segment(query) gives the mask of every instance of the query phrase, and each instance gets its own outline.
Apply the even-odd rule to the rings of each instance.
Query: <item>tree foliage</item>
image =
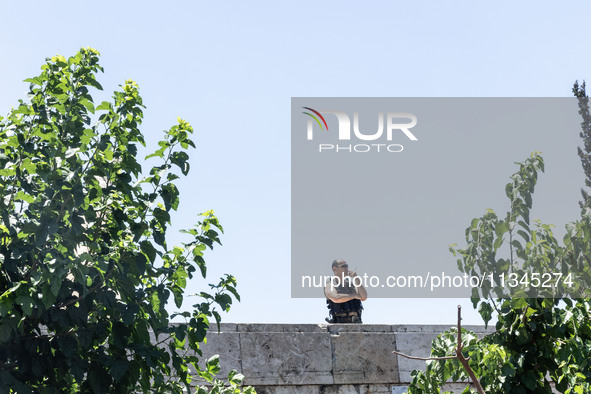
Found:
[[[516,286],[508,286],[498,281],[482,291],[474,291],[472,301],[486,324],[496,316],[495,332],[480,339],[473,333],[465,331],[463,355],[470,358],[469,363],[486,393],[552,393],[552,386],[561,393],[591,393],[591,299],[585,298],[570,299],[568,294],[579,294],[588,297],[591,274],[591,209],[588,196],[584,189],[580,219],[566,225],[566,234],[561,242],[553,235],[552,226],[537,221],[531,226],[530,219],[532,197],[539,172],[544,170],[542,157],[536,152],[530,158],[518,164],[519,168],[505,188],[510,208],[502,220],[490,209],[482,217],[473,219],[466,231],[466,247],[462,249],[449,248],[457,258],[460,271],[473,275],[482,275],[493,272],[507,280],[513,273],[517,279]],[[427,362],[426,372],[414,371],[408,394],[425,394],[440,393],[442,385],[450,379],[456,381],[467,380],[468,375],[457,360],[435,360]],[[591,186],[591,167],[588,163],[591,151],[591,125],[587,100],[579,100],[585,148],[579,152],[587,178],[587,186]],[[453,329],[438,336],[433,343],[431,357],[441,357],[451,355],[457,346]],[[574,95],[585,96],[584,89],[575,84]],[[544,287],[544,272],[550,275],[550,287]],[[468,384],[464,393],[475,392]]]
[[[489,297],[475,296],[472,300],[486,324],[496,315],[495,332],[479,340],[473,332],[463,332],[464,354],[486,393],[552,393],[550,381],[555,382],[557,390],[566,393],[588,393],[591,389],[591,323],[590,317],[591,300],[544,296],[529,299],[518,295],[511,298],[505,287],[498,286],[488,293]],[[467,246],[463,249],[451,249],[457,257],[461,271],[472,274],[491,272],[517,273],[519,278],[527,277],[529,283],[520,283],[524,293],[528,287],[533,286],[531,273],[539,272],[569,272],[580,269],[583,275],[589,273],[588,260],[591,244],[591,211],[587,208],[583,208],[581,220],[567,225],[567,231],[562,244],[554,237],[551,226],[538,222],[531,228],[529,222],[529,209],[538,171],[543,169],[543,159],[536,153],[519,165],[520,169],[512,177],[505,190],[511,202],[511,209],[502,221],[491,209],[473,221],[466,231]],[[456,381],[465,380],[469,377],[457,360],[429,361],[425,372],[413,371],[413,380],[408,392],[412,394],[439,393],[443,384],[450,378]],[[433,343],[431,357],[442,357],[452,354],[457,345],[455,339],[456,329],[441,334]],[[509,249],[508,258],[497,258],[497,251],[506,242]],[[586,263],[586,269],[575,268]],[[467,387],[465,392],[476,392]]]
[[[591,115],[589,107],[589,99],[586,93],[586,84],[584,81],[580,86],[577,80],[575,82],[572,90],[575,97],[577,97],[579,106],[579,113],[582,118],[580,137],[583,139],[583,147],[578,147],[578,152],[584,172],[586,176],[585,183],[585,187],[591,187]],[[591,206],[591,197],[586,189],[582,187],[581,192],[583,199],[580,203],[581,208],[585,206]]]
[[[198,345],[203,342],[212,316],[219,323],[219,311],[227,311],[237,294],[235,277],[226,275],[207,292],[200,292],[201,302],[195,304],[193,312],[182,312],[185,323],[174,325],[166,309],[170,300],[180,309],[188,280],[197,273],[206,277],[204,251],[218,243],[222,227],[212,211],[204,212],[194,227],[186,231],[190,240],[181,246],[171,246],[166,242],[172,211],[179,209],[179,191],[174,182],[190,172],[188,148],[196,147],[191,139],[192,127],[183,119],[165,132],[155,152],[147,157],[157,161],[145,174],[137,157],[138,145],[147,146],[140,130],[144,107],[136,83],[128,79],[112,96],[112,100],[95,105],[89,90],[102,88],[95,76],[101,69],[97,50],[85,48],[68,59],[58,55],[47,59],[39,76],[25,80],[31,84],[28,97],[0,121],[0,391],[53,393],[62,392],[128,393],[133,391],[179,393],[200,381],[214,382],[214,375],[219,369],[217,357],[210,359],[203,370],[197,366],[201,353]],[[229,387],[216,380],[216,392],[242,392],[238,387],[242,376],[232,372]]]

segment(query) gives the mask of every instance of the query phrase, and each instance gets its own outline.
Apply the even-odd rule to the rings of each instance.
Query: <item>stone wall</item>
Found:
[[[219,353],[222,367],[220,375],[225,376],[230,369],[235,369],[246,376],[245,384],[255,386],[259,394],[296,394],[402,393],[410,380],[410,374],[413,369],[424,369],[425,361],[411,360],[392,354],[393,349],[413,356],[428,357],[433,337],[451,327],[440,325],[400,325],[336,324],[327,325],[297,324],[237,324],[227,323],[221,325],[221,332],[217,333],[214,327],[208,335],[208,342],[202,346],[204,358]],[[465,326],[470,330],[483,334],[487,332],[482,326]],[[462,390],[465,386],[450,383],[448,390]]]

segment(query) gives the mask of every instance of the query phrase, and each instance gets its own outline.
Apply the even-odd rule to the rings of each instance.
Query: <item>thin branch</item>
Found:
[[[492,303],[494,308],[497,313],[498,314],[502,313],[499,310],[495,301],[489,293],[489,298]]]
[[[413,356],[407,355],[396,351],[392,351],[392,353],[396,354],[403,357],[414,360],[426,361],[437,360],[442,360],[455,359],[458,357],[457,356],[437,357],[425,357],[427,358]]]
[[[513,247],[513,243],[512,245],[513,239],[511,225],[512,221],[511,220],[511,215],[509,218],[509,241],[510,255],[510,259],[511,263],[509,272],[511,273],[513,271],[514,267]],[[513,200],[512,203],[511,210],[513,210]]]
[[[458,335],[458,345],[456,351],[457,358],[463,366],[465,370],[466,370],[479,394],[486,394],[474,372],[469,365],[468,360],[463,356],[462,352],[463,346],[461,336],[461,307],[462,306],[458,305],[458,319],[457,323]]]

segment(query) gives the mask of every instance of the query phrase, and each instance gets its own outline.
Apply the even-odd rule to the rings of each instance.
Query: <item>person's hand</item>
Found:
[[[350,271],[349,270],[348,275],[353,278],[357,276],[357,273],[354,271]]]

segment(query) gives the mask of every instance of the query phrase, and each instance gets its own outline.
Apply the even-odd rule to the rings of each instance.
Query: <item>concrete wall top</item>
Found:
[[[450,325],[381,325],[359,324],[272,324],[222,323],[218,334],[215,324],[207,334],[207,343],[201,346],[204,359],[215,354],[220,354],[221,376],[225,375],[233,368],[246,376],[245,384],[262,387],[269,392],[269,387],[299,387],[304,386],[325,387],[346,385],[387,386],[409,384],[411,370],[425,368],[425,361],[410,360],[393,354],[394,350],[413,356],[429,357],[432,339],[439,334],[450,329]],[[492,332],[491,328],[486,329],[482,326],[464,326],[480,335]]]
[[[239,333],[270,332],[298,333],[313,332],[370,332],[423,333],[441,333],[454,327],[453,325],[424,325],[400,324],[396,325],[374,324],[291,324],[269,323],[220,323],[220,332],[225,333],[235,332]],[[490,327],[486,330],[484,326],[474,325],[466,325],[462,328],[479,333],[489,333],[495,331]],[[211,325],[209,333],[217,333],[217,326]]]

